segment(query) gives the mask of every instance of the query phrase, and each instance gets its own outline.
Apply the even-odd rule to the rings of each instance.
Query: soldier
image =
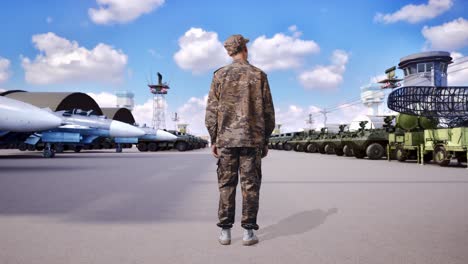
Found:
[[[247,60],[248,52],[246,44],[249,40],[240,35],[232,35],[225,41],[224,46],[228,54],[233,59],[232,63],[215,71],[212,82],[207,105],[205,122],[211,138],[212,146],[212,154],[218,159],[217,170],[220,195],[218,215],[219,219],[218,225],[222,230],[218,241],[223,245],[229,245],[231,241],[231,229],[233,225],[235,216],[235,194],[240,172],[240,178],[243,200],[241,225],[244,229],[243,244],[247,246],[258,243],[258,239],[252,230],[258,230],[257,215],[259,204],[259,193],[262,175],[261,170],[261,158],[265,157],[268,151],[267,142],[275,126],[275,114],[267,76],[263,71],[249,64]]]

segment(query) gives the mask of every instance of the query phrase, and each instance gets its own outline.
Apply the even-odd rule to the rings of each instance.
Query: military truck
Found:
[[[359,124],[360,127],[358,131],[350,134],[350,136],[342,139],[343,149],[344,154],[348,152],[350,148],[355,157],[359,159],[365,158],[366,156],[370,159],[375,160],[380,159],[387,155],[385,150],[388,143],[388,132],[383,128],[376,128],[367,129],[365,128],[368,122],[369,121],[361,121]]]
[[[294,146],[291,142],[294,142],[296,139],[301,138],[304,134],[303,130],[299,132],[296,132],[286,133],[280,138],[277,145],[279,149],[287,151],[289,151],[293,150]]]
[[[346,152],[346,156],[352,156],[353,154],[351,149],[344,149],[344,143],[343,145],[344,140],[352,135],[352,133],[345,129],[349,126],[344,124],[339,126],[339,132],[335,134],[333,134],[326,139],[324,141],[323,153],[328,154],[336,154],[337,156],[341,156],[345,155],[345,150]]]
[[[433,157],[433,161],[441,166],[446,166],[450,164],[451,159],[456,159],[460,163],[467,161],[468,151],[468,127],[456,127],[454,128],[449,128],[427,129],[424,130],[424,142],[422,154],[425,155],[430,155]]]
[[[388,152],[387,160],[396,159],[402,163],[408,159],[416,159],[419,164],[421,162],[421,158],[426,162],[432,161],[432,153],[422,154],[422,149],[424,142],[424,129],[436,128],[437,124],[437,121],[433,119],[429,119],[425,117],[412,116],[404,114],[399,114],[396,117],[395,127],[394,125],[393,130],[389,135]]]
[[[310,138],[315,134],[316,134],[315,130],[306,130],[293,139],[288,142],[292,145],[292,149],[297,152],[304,152],[305,150],[306,145],[308,142],[309,138]]]

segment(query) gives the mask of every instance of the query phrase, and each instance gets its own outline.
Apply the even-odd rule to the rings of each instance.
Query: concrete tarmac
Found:
[[[434,165],[364,160],[326,155],[276,151],[272,150],[263,163],[263,178],[259,217],[259,244],[251,247],[242,246],[242,231],[240,227],[241,195],[238,191],[237,216],[232,246],[220,246],[217,240],[219,230],[216,226],[218,197],[215,161],[207,149],[181,153],[175,152],[140,153],[132,150],[119,154],[110,151],[60,154],[54,159],[43,159],[39,153],[0,151],[0,264],[103,264],[208,263],[365,263],[468,264],[468,170],[462,167],[442,168]]]

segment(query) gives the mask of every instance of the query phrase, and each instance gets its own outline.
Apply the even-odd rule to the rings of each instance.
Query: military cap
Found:
[[[235,55],[235,54],[240,52],[245,45],[249,42],[249,39],[245,38],[241,35],[239,34],[238,34],[230,36],[224,43],[224,46],[230,56]]]

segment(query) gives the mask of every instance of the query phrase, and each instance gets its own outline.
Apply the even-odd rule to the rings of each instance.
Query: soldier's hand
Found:
[[[212,154],[215,158],[219,158],[217,146],[216,148],[216,145],[212,145],[211,150],[212,148]]]
[[[268,150],[269,150],[267,145],[266,144],[263,148],[262,153],[262,158],[265,158],[268,154]]]

